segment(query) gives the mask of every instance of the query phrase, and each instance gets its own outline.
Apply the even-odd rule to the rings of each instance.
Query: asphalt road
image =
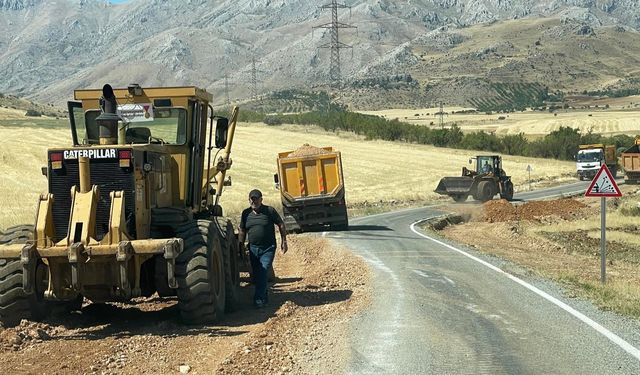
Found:
[[[441,214],[435,207],[406,210],[354,219],[348,232],[329,232],[324,235],[335,239],[366,259],[374,271],[374,288],[372,306],[355,319],[350,331],[352,359],[347,372],[353,374],[640,374],[640,322],[597,310],[588,301],[566,298],[561,288],[551,282],[533,277],[518,266],[439,239],[431,239],[415,225],[421,220]],[[561,187],[516,195],[520,200],[537,199],[586,189],[587,183],[583,182]]]

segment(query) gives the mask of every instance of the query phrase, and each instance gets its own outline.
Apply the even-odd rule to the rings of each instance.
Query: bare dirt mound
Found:
[[[0,330],[0,361],[2,369],[16,369],[19,373],[76,374],[216,374],[341,373],[349,354],[346,332],[350,318],[368,303],[370,280],[368,267],[363,260],[323,239],[303,236],[290,236],[289,252],[285,255],[277,253],[275,267],[277,279],[271,290],[269,307],[257,310],[252,307],[253,287],[248,284],[248,275],[243,274],[240,307],[217,324],[186,326],[180,323],[175,298],[139,298],[132,304],[87,304],[79,312],[54,316],[41,323],[23,321],[19,326]]]
[[[529,202],[519,205],[514,205],[506,200],[495,200],[486,202],[483,206],[483,221],[490,222],[501,222],[525,220],[530,221],[540,221],[542,218],[554,216],[567,220],[574,219],[582,214],[583,209],[587,208],[586,205],[574,199],[561,199],[549,201],[537,201]]]
[[[306,157],[320,155],[329,153],[329,151],[325,150],[325,149],[309,145],[310,144],[304,144],[304,145],[300,147],[296,150],[287,156],[290,157]]]

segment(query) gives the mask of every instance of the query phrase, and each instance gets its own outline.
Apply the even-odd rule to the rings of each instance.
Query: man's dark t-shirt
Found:
[[[256,214],[250,207],[242,211],[240,228],[247,233],[249,243],[253,245],[264,246],[269,246],[276,245],[275,231],[274,224],[279,225],[283,222],[277,211],[272,207],[264,205],[261,205]]]

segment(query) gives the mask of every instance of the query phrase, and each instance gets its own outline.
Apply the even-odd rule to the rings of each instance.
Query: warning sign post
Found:
[[[622,194],[606,164],[603,165],[595,176],[585,194],[586,197],[601,197],[601,282],[606,284],[606,197],[621,197]]]

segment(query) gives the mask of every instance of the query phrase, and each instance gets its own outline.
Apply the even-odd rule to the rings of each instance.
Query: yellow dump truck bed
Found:
[[[625,179],[629,182],[640,182],[640,139],[636,139],[636,144],[623,152],[620,157],[620,163],[625,172]]]
[[[330,146],[319,149],[321,153],[316,150],[314,152],[305,154],[299,150],[279,153],[278,158],[278,164],[280,180],[280,186],[281,192],[288,201],[304,200],[313,198],[330,197],[334,196],[344,187],[340,152],[333,150]]]

